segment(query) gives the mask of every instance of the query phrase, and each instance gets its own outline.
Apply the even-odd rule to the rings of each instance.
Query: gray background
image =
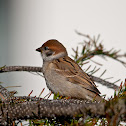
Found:
[[[57,39],[67,48],[70,58],[73,53],[71,48],[76,48],[79,42],[83,42],[84,38],[76,34],[75,31],[76,30],[82,33],[92,35],[90,36],[101,34],[101,38],[103,44],[105,45],[106,49],[111,49],[112,47],[116,49],[121,49],[121,52],[124,54],[126,46],[126,0],[102,0],[68,0],[70,1],[63,0],[59,1],[59,0],[6,0],[1,0],[0,3],[0,66],[7,65],[14,65],[37,66],[42,66],[42,60],[38,52],[34,50],[39,47],[46,41],[50,39]],[[46,87],[46,90],[41,97],[43,97],[47,94],[48,90],[45,83],[44,78],[27,72],[14,72],[8,73],[0,74],[0,80],[4,86],[13,86],[18,85],[22,87],[18,88],[9,88],[9,90],[17,90],[19,95],[28,95],[32,89],[33,91],[32,95],[38,96],[42,89]],[[99,76],[106,68],[107,70],[106,74],[101,78],[115,77],[109,81],[113,82],[119,79],[124,81],[126,73],[126,68],[119,63],[107,57],[107,61],[106,61],[96,56],[93,60],[104,64],[100,71],[94,75]],[[106,94],[110,97],[114,91],[100,85],[98,87],[102,94]],[[97,65],[92,62],[84,66],[84,70],[91,64],[93,70],[93,66]],[[119,86],[120,82],[117,83]]]

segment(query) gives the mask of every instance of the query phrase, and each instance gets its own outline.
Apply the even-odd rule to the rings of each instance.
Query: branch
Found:
[[[15,96],[8,97],[8,93],[10,93],[2,86],[0,86],[0,92],[5,98],[2,99],[3,102],[0,103],[0,125],[12,125],[12,121],[23,119],[21,120],[32,119],[43,119],[47,118],[48,120],[52,120],[56,119],[60,120],[61,119],[74,119],[72,118],[78,119],[81,117],[85,119],[89,116],[95,118],[106,118],[109,124],[113,124],[115,125],[119,124],[120,121],[126,121],[126,111],[125,107],[126,91],[126,80],[124,84],[124,90],[122,85],[121,83],[120,89],[120,93],[118,93],[118,96],[116,96],[108,101],[103,102],[95,102],[82,100],[74,99],[68,99],[52,100],[44,99],[37,97],[22,96],[14,97]]]
[[[36,72],[42,72],[42,67],[38,67],[24,66],[6,66],[0,69],[0,73],[6,72],[21,71]],[[95,82],[99,82],[99,83],[108,87],[108,88],[117,89],[118,87],[118,86],[110,82],[106,81],[94,76],[90,75],[89,75]]]
[[[22,120],[31,119],[46,119],[44,118],[52,119],[56,117],[57,118],[65,118],[69,119],[73,117],[75,117],[80,114],[86,115],[85,116],[85,117],[89,114],[90,115],[93,117],[95,117],[99,115],[100,117],[104,117],[105,115],[104,108],[104,104],[102,103],[87,103],[83,101],[77,100],[72,100],[74,99],[68,100],[49,100],[41,99],[43,100],[35,101],[29,101],[22,103],[15,104],[11,105],[11,104],[8,105],[4,104],[1,108],[0,113],[3,115],[0,120],[0,124],[2,124],[2,125],[6,123],[13,122],[11,121],[22,119]],[[86,114],[87,112],[88,114]],[[97,107],[98,106],[100,107]]]
[[[12,122],[16,120],[20,120],[35,119],[43,119],[47,118],[49,120],[54,120],[54,119],[58,120],[63,119],[63,120],[74,119],[72,118],[78,119],[81,117],[84,119],[85,119],[89,116],[93,118],[107,118],[109,124],[118,124],[121,120],[126,121],[125,115],[126,111],[125,106],[125,102],[126,96],[123,96],[119,99],[112,99],[109,101],[102,103],[81,100],[75,99],[68,99],[52,100],[36,98],[24,96],[20,96],[22,97],[12,97],[3,101],[4,102],[0,103],[0,125],[12,125]],[[1,90],[5,90],[4,87],[0,86],[1,94],[3,91]],[[30,100],[31,98],[32,100],[32,101]],[[23,98],[24,100],[21,99]],[[16,100],[19,99],[21,100]],[[82,116],[78,116],[79,115],[80,115]]]

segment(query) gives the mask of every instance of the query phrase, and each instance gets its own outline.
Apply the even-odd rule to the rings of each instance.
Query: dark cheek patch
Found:
[[[52,52],[51,50],[47,52],[46,55],[47,57],[52,55],[53,54],[53,50]]]

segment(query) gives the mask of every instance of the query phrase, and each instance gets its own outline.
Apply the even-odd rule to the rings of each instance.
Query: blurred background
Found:
[[[70,1],[62,0],[52,0],[54,1],[46,0],[0,0],[0,67],[5,65],[9,66],[13,65],[34,66],[42,66],[42,59],[39,53],[34,50],[39,47],[46,41],[50,39],[57,39],[66,47],[70,57],[73,53],[72,48],[76,49],[76,46],[86,38],[78,35],[75,30],[84,34],[88,34],[92,36],[100,34],[101,36],[100,40],[104,40],[102,42],[106,49],[116,48],[115,49],[119,50],[120,48],[122,53],[126,52],[126,0],[103,0],[105,1],[97,0],[68,0]],[[46,88],[42,96],[43,97],[49,92],[46,86],[44,79],[40,76],[32,73],[26,72],[13,72],[9,73],[4,73],[0,74],[0,82],[4,82],[1,84],[4,86],[20,86],[22,87],[10,88],[8,90],[14,90],[18,91],[18,95],[27,95],[33,90],[32,96],[39,95],[43,88]],[[96,73],[95,76],[99,76],[107,68],[107,72],[103,75],[103,79],[110,77],[115,77],[107,81],[113,82],[119,79],[124,82],[126,75],[126,68],[122,64],[111,59],[107,57],[107,61],[96,56],[93,60],[98,62],[102,64],[101,70]],[[108,88],[104,86],[98,84],[98,88],[102,94],[107,94],[107,98],[113,95],[114,90]],[[86,69],[90,64],[92,69],[97,65],[91,62],[83,67]],[[120,85],[121,81],[116,84]]]

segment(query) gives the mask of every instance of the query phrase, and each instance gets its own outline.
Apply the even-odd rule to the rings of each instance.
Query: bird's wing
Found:
[[[54,67],[55,72],[56,72],[64,76],[64,78],[65,76],[67,80],[72,83],[77,84],[86,89],[96,93],[96,94],[100,94],[100,93],[95,84],[88,75],[84,72],[83,71],[76,62],[67,56],[67,57],[60,58],[53,61]]]

